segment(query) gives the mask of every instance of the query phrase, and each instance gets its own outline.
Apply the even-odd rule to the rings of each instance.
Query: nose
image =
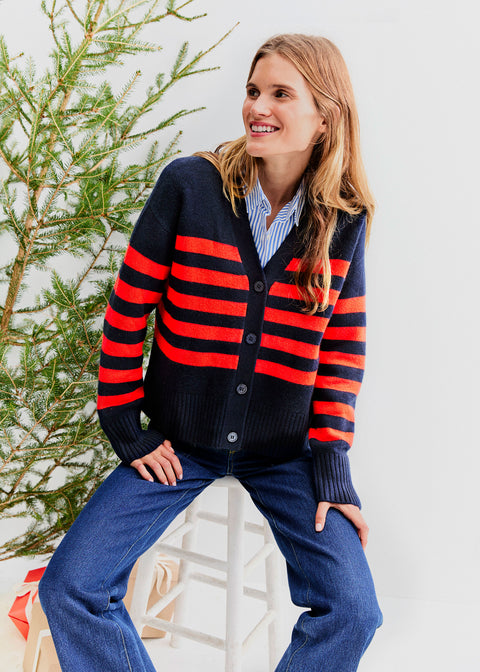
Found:
[[[269,116],[271,113],[270,105],[269,104],[268,99],[264,94],[259,94],[257,98],[252,102],[251,111],[252,114],[258,116]]]

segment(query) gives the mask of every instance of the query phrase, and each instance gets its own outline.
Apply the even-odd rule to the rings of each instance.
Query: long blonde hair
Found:
[[[289,60],[304,77],[312,93],[317,109],[326,122],[326,129],[314,147],[305,175],[307,194],[307,225],[303,230],[304,252],[295,275],[295,281],[309,314],[328,308],[331,277],[329,249],[336,228],[338,211],[344,211],[352,215],[366,210],[367,241],[375,206],[373,197],[369,189],[361,156],[358,115],[348,70],[339,49],[327,38],[300,34],[283,34],[272,37],[259,48],[253,59],[247,81],[251,78],[257,62],[266,55],[277,54]],[[213,152],[196,153],[211,161],[218,169],[222,178],[224,191],[237,213],[236,199],[241,199],[254,188],[258,175],[259,159],[246,153],[246,135],[236,140],[222,144]]]

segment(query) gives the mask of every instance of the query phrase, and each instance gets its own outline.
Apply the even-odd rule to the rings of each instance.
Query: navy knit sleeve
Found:
[[[121,460],[128,464],[155,449],[165,438],[158,430],[142,430],[140,416],[144,395],[143,384],[143,349],[149,315],[159,303],[170,268],[171,249],[175,234],[177,217],[181,204],[181,194],[173,161],[161,174],[135,226],[106,311],[100,360],[97,410],[101,426]]]
[[[352,483],[349,461],[347,452],[353,443],[355,405],[364,372],[366,319],[365,314],[365,278],[364,261],[365,239],[365,215],[356,221],[357,235],[351,261],[346,272],[345,279],[321,343],[319,365],[312,402],[312,419],[309,435],[314,461],[314,474],[318,501],[326,501],[334,503],[349,503],[360,506],[360,501]],[[336,272],[332,266],[332,274]]]

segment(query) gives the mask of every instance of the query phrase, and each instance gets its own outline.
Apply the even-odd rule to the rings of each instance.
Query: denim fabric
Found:
[[[47,615],[63,672],[156,672],[123,604],[129,574],[137,558],[154,543],[175,517],[207,486],[216,478],[231,474],[239,479],[271,526],[278,544],[286,559],[291,596],[294,603],[306,608],[294,628],[291,641],[275,672],[353,672],[382,619],[368,565],[356,531],[351,523],[335,509],[329,509],[324,530],[318,534],[314,528],[316,504],[310,454],[306,454],[288,462],[276,463],[270,458],[259,458],[243,452],[204,450],[201,457],[178,453],[185,476],[174,486],[143,480],[133,468],[121,465],[114,470],[89,501],[54,554],[40,583],[40,600]]]

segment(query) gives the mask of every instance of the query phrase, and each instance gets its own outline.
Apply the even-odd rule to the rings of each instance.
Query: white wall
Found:
[[[480,601],[480,535],[476,518],[480,444],[477,434],[479,395],[476,337],[478,301],[476,276],[479,249],[477,195],[479,138],[478,121],[478,40],[473,1],[459,0],[454,3],[429,0],[297,0],[285,4],[275,0],[195,0],[191,11],[208,11],[208,16],[193,25],[173,22],[160,28],[172,49],[182,39],[190,39],[193,50],[208,45],[239,20],[237,29],[208,59],[210,65],[222,64],[221,70],[181,84],[164,107],[207,105],[208,109],[183,121],[183,152],[190,153],[242,134],[240,110],[249,61],[256,47],[272,33],[293,31],[319,33],[331,38],[341,48],[350,69],[360,111],[364,156],[378,208],[368,255],[368,355],[366,377],[358,405],[357,435],[351,455],[355,479],[371,529],[368,553],[380,596],[448,603],[456,614]],[[45,57],[47,31],[40,28],[32,0],[3,0],[0,5],[0,32],[5,33],[11,46],[35,55],[40,63]]]

